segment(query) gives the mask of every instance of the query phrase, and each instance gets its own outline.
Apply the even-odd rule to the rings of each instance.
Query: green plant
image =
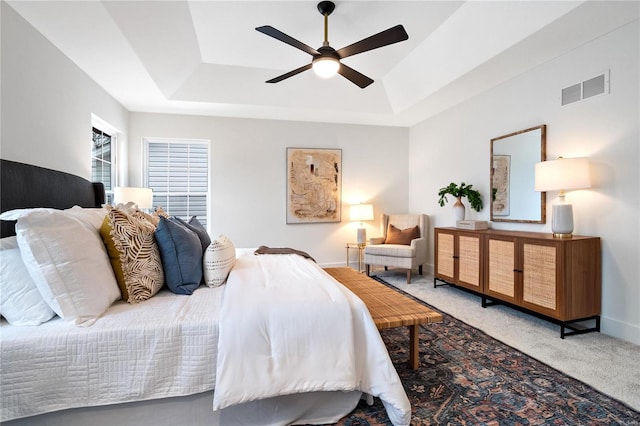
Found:
[[[478,212],[483,208],[483,204],[480,193],[472,188],[472,185],[467,185],[463,182],[459,186],[452,182],[447,186],[440,189],[438,195],[440,196],[439,201],[440,206],[444,206],[447,201],[446,195],[450,195],[457,198],[466,197],[471,205],[471,208]]]

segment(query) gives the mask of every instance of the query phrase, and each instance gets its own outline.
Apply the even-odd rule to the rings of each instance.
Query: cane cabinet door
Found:
[[[516,303],[520,297],[517,279],[517,266],[518,262],[517,253],[517,239],[504,236],[489,236],[486,240],[487,266],[485,286],[485,294],[510,303]]]
[[[477,291],[482,291],[482,261],[481,254],[482,236],[478,234],[460,232],[458,235],[458,251],[457,255],[458,261],[458,269],[457,284],[464,287]]]
[[[436,228],[435,231],[435,277],[451,283],[455,283],[455,241],[456,233],[455,231],[440,229]]]
[[[558,300],[560,295],[558,293],[558,262],[561,246],[551,243],[546,244],[524,240],[522,244],[522,305],[535,311],[554,317],[558,317]]]
[[[436,278],[479,292],[482,292],[482,234],[478,233],[461,231],[451,228],[436,228],[435,233],[436,237],[435,242],[436,251],[435,260],[435,274]]]

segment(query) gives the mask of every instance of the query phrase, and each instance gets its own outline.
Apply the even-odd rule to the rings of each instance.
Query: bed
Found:
[[[71,318],[65,312],[37,325],[12,325],[3,318],[0,325],[1,381],[0,422],[8,424],[134,424],[288,424],[333,422],[350,412],[364,395],[380,397],[393,424],[410,424],[410,404],[371,316],[360,299],[332,278],[312,260],[293,254],[255,256],[253,249],[235,249],[235,262],[223,286],[198,285],[188,297],[164,288],[143,302],[132,304],[116,298],[94,319],[81,312]],[[83,232],[97,232],[104,210],[104,188],[74,175],[0,159],[0,207],[6,218],[18,211],[18,236],[24,240],[26,233],[57,230],[58,223],[82,221]],[[84,245],[76,256],[84,256],[82,267],[93,275],[81,285],[96,285],[106,274],[101,274],[105,259],[93,254],[89,259]],[[3,243],[15,240],[16,222],[2,221]],[[49,305],[63,310],[65,301],[53,298]],[[31,255],[22,243],[17,250],[25,260]],[[8,263],[8,251],[3,251],[2,264]],[[98,295],[85,303],[97,304]],[[90,268],[97,257],[102,264]],[[53,237],[63,240],[68,232]]]

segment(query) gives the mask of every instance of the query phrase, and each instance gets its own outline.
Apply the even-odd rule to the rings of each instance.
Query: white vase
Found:
[[[458,197],[455,202],[453,206],[453,210],[454,218],[455,221],[464,220],[465,216],[465,207],[461,200],[461,197]]]

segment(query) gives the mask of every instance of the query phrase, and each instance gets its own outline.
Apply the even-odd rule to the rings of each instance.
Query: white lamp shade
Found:
[[[139,209],[151,209],[153,205],[153,192],[151,188],[129,187],[114,187],[114,204],[125,204],[132,201]]]
[[[373,212],[373,208],[372,204],[358,204],[350,206],[350,220],[359,222],[372,220],[374,219]]]
[[[535,190],[540,192],[545,191],[581,189],[591,187],[591,181],[589,163],[587,158],[560,158],[556,160],[540,162],[535,164]]]
[[[591,183],[589,164],[587,158],[561,158],[555,160],[542,162],[535,164],[535,190],[540,192],[545,191],[549,191],[560,190],[560,204],[554,204],[552,208],[552,230],[555,237],[570,237],[573,231],[573,212],[572,205],[564,203],[564,191],[567,190],[589,188]]]

